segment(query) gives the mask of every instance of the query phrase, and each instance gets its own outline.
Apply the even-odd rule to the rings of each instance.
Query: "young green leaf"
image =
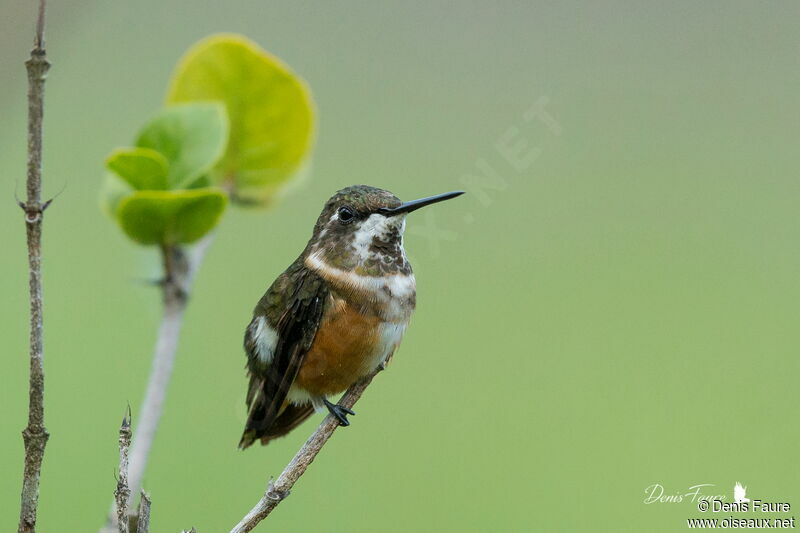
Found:
[[[230,122],[230,136],[226,152],[214,169],[214,179],[232,189],[232,198],[247,203],[265,204],[284,183],[288,181],[302,165],[313,143],[314,115],[312,98],[305,82],[278,59],[244,37],[232,34],[221,34],[204,39],[192,47],[180,61],[173,74],[167,97],[167,103],[215,100],[224,102]]]
[[[178,244],[194,242],[204,236],[217,224],[227,202],[227,196],[219,189],[207,188],[175,191],[137,191],[122,199],[116,210],[117,219],[124,232],[132,239],[141,244]]]
[[[167,176],[169,165],[167,159],[160,153],[150,148],[121,148],[113,151],[106,161],[106,167],[125,181],[133,188],[139,190],[164,190],[168,188]]]
[[[210,170],[224,153],[228,137],[228,124],[224,106],[215,102],[205,102],[168,107],[160,112],[153,120],[142,129],[136,142],[137,146],[154,150],[163,155],[168,162],[167,189],[182,189]]]

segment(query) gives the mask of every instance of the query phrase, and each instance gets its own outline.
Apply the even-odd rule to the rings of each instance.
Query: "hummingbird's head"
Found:
[[[327,201],[314,227],[314,233],[307,247],[308,254],[330,266],[345,271],[354,271],[358,274],[368,276],[379,276],[398,273],[411,274],[411,269],[403,250],[403,235],[405,227],[405,218],[408,213],[426,205],[458,196],[463,192],[453,192],[404,203],[389,191],[365,185],[356,185],[340,190]]]

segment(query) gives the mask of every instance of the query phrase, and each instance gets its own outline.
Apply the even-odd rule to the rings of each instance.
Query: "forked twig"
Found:
[[[160,284],[162,290],[163,314],[154,351],[152,366],[143,402],[138,412],[136,428],[134,432],[130,452],[129,486],[131,495],[137,494],[141,489],[149,455],[154,441],[162,413],[177,351],[181,328],[194,277],[213,239],[212,233],[188,251],[176,246],[165,246],[161,249],[164,268],[164,277]],[[116,513],[113,504],[105,524],[99,533],[112,533],[118,530]],[[129,496],[128,506],[133,505]]]

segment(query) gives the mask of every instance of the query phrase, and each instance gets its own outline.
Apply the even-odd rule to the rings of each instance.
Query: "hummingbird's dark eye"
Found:
[[[348,223],[356,217],[355,213],[349,206],[344,206],[338,209],[338,217],[341,223]]]

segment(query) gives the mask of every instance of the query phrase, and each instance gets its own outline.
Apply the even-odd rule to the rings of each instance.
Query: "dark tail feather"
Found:
[[[286,408],[276,419],[270,428],[260,436],[262,446],[266,445],[273,439],[284,436],[298,426],[314,413],[314,407],[310,404],[304,404],[300,405],[292,404],[288,404]]]
[[[239,449],[245,449],[254,443],[256,439],[260,439],[263,446],[274,439],[285,435],[304,421],[315,411],[311,404],[299,405],[288,403],[272,423],[265,426],[266,407],[263,402],[259,403],[260,397],[255,398],[256,403],[251,409],[244,432],[239,444]]]

